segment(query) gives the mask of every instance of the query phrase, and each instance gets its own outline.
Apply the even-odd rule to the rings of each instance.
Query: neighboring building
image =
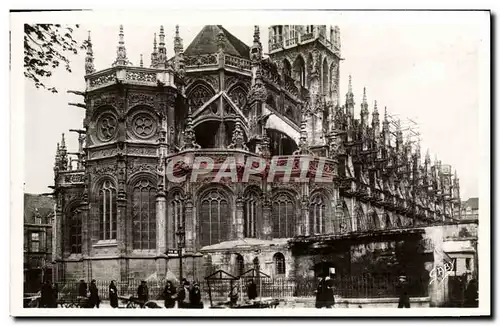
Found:
[[[53,198],[44,195],[30,194],[24,194],[24,289],[25,293],[32,293],[38,291],[43,281],[48,280],[52,280],[52,224],[54,216],[54,210],[55,202]]]
[[[478,220],[479,214],[479,198],[475,197],[476,198],[470,198],[466,201],[461,203],[461,214],[460,218],[463,220]]]
[[[132,65],[127,58],[122,26],[116,60],[109,68],[95,72],[91,45],[87,54],[84,98],[86,111],[76,164],[70,164],[64,138],[57,147],[55,167],[56,224],[60,234],[56,246],[57,280],[146,278],[154,274],[163,277],[170,271],[178,275],[179,257],[169,249],[176,249],[178,225],[184,225],[185,235],[184,276],[200,280],[213,270],[220,268],[237,273],[253,267],[276,277],[318,276],[333,266],[338,275],[402,273],[417,277],[428,275],[429,267],[438,262],[432,246],[442,246],[443,235],[437,229],[455,219],[460,201],[458,177],[451,174],[451,166],[431,161],[428,152],[422,162],[419,142],[404,141],[400,125],[391,121],[386,111],[381,118],[375,101],[370,115],[366,91],[362,97],[360,118],[354,116],[355,105],[350,78],[345,103],[341,103],[339,91],[340,30],[324,26],[272,26],[269,30],[269,56],[264,59],[259,28],[255,27],[253,45],[247,46],[221,26],[204,26],[185,51],[177,28],[174,41],[174,56],[168,60],[162,27],[157,45],[155,36],[150,68]],[[204,175],[196,182],[171,183],[167,177],[169,163],[188,153],[196,157],[210,156],[218,169],[228,157],[277,159],[283,161],[288,158],[325,158],[324,175],[334,177],[331,183],[303,183],[267,182],[265,173],[251,175],[248,183],[211,180],[216,172]],[[174,172],[178,176],[191,171],[176,164]],[[296,176],[300,171],[294,166],[291,173]],[[310,170],[313,175],[318,172],[317,167]]]

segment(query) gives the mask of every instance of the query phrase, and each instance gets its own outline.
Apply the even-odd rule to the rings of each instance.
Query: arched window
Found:
[[[156,190],[152,183],[148,179],[143,179],[135,184],[132,194],[132,214],[133,236],[133,249],[147,250],[156,248]]]
[[[244,208],[244,237],[249,238],[253,238],[257,237],[256,227],[257,223],[257,213],[259,206],[259,199],[256,193],[250,191],[246,197]]]
[[[236,275],[240,275],[244,273],[244,258],[240,254],[236,254],[235,260],[236,270]]]
[[[229,239],[230,231],[230,220],[231,222],[229,205],[227,199],[217,190],[212,190],[205,195],[201,200],[200,219],[200,228],[201,234],[200,241],[201,247],[205,246],[215,244]]]
[[[336,211],[334,225],[334,232],[338,234],[344,234],[352,231],[352,223],[350,214],[344,199],[340,198],[339,197],[339,202],[337,206]]]
[[[77,208],[71,211],[69,223],[70,248],[72,254],[78,254],[82,253],[82,215],[80,209]]]
[[[198,83],[192,87],[188,92],[188,103],[192,110],[196,110],[202,106],[212,98],[215,94],[213,90],[208,86],[202,83]]]
[[[184,227],[185,223],[185,213],[184,200],[180,193],[176,192],[172,197],[171,206],[172,217],[174,226],[172,230],[174,240],[173,245],[177,245],[177,232],[180,226]]]
[[[283,62],[283,74],[289,76],[291,76],[291,73],[292,69],[290,63],[287,59],[284,59]]]
[[[105,240],[116,239],[117,227],[116,190],[114,186],[110,180],[104,181],[100,190],[99,191],[99,203],[100,231],[100,239]]]
[[[358,206],[356,210],[356,217],[357,227],[357,231],[362,231],[366,230],[366,225],[363,211],[362,211],[361,207]]]
[[[298,55],[294,62],[293,66],[294,78],[295,79],[299,81],[301,86],[305,86],[306,76],[305,62],[302,56]]]
[[[273,238],[287,238],[295,236],[295,206],[292,199],[289,195],[282,193],[275,198],[272,205],[273,227],[272,234],[273,232]]]
[[[322,73],[322,87],[323,95],[327,96],[329,92],[329,75],[327,59],[325,58],[323,62]]]
[[[309,218],[310,234],[323,234],[325,231],[326,217],[325,210],[325,202],[323,196],[319,195],[314,196],[310,202],[309,209]]]
[[[385,216],[385,228],[388,229],[392,227],[392,224],[390,219],[389,214],[386,213]]]
[[[377,215],[376,212],[372,212],[370,215],[370,220],[371,218],[370,225],[370,230],[375,230],[380,229],[380,223]]]
[[[285,262],[285,258],[283,254],[281,253],[277,253],[273,256],[273,260],[275,269],[275,275],[280,276],[284,276],[286,272]]]

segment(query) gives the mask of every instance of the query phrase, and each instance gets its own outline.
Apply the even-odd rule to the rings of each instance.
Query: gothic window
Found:
[[[185,225],[185,213],[184,200],[179,192],[178,192],[173,195],[171,203],[172,215],[173,219],[174,227],[172,230],[173,234],[174,244],[178,243],[177,242],[177,237],[176,233],[179,229],[180,226],[184,227]]]
[[[366,225],[363,211],[362,211],[361,207],[358,206],[356,210],[356,217],[357,227],[357,231],[362,231],[366,230]]]
[[[283,62],[283,74],[287,76],[291,76],[291,73],[292,69],[290,63],[287,59],[284,59]]]
[[[82,215],[80,209],[75,209],[71,211],[69,223],[70,250],[70,252],[74,254],[78,254],[82,253]]]
[[[31,252],[39,252],[40,250],[40,233],[36,232],[32,232],[34,233],[31,233]]]
[[[135,135],[140,138],[145,139],[149,138],[155,134],[156,130],[156,120],[148,113],[142,112],[134,116],[132,123],[132,129]]]
[[[287,238],[295,236],[295,206],[292,199],[289,195],[282,193],[276,197],[273,201],[272,207],[273,227],[272,233],[274,238]]]
[[[235,262],[236,270],[236,275],[240,275],[244,273],[244,259],[240,254],[236,254]]]
[[[257,235],[256,229],[257,221],[257,211],[259,207],[259,200],[258,196],[254,192],[250,192],[247,196],[244,205],[244,237],[249,238],[255,238]]]
[[[385,228],[388,229],[392,227],[390,218],[388,214],[386,212],[385,217]]]
[[[375,230],[380,229],[380,225],[378,217],[375,211],[370,214],[370,230]]]
[[[327,61],[326,57],[323,62],[322,73],[322,78],[323,82],[322,83],[322,87],[323,95],[328,95],[329,89],[329,74]]]
[[[104,181],[100,190],[99,191],[99,203],[100,231],[100,239],[105,240],[116,239],[117,227],[117,221],[116,194],[116,190],[114,186],[110,180]]]
[[[205,195],[201,200],[200,215],[200,228],[201,234],[200,241],[201,247],[205,246],[215,244],[229,239],[230,231],[230,211],[228,202],[225,196],[224,196],[217,190],[212,190]]]
[[[152,183],[148,179],[143,179],[136,183],[133,189],[132,210],[133,240],[133,249],[147,250],[156,248],[156,190]]]
[[[293,67],[294,75],[294,79],[299,81],[301,86],[305,87],[306,75],[305,62],[302,56],[298,55],[294,62]]]
[[[238,87],[233,88],[229,93],[229,97],[230,97],[234,104],[236,104],[240,110],[244,110],[246,103],[246,98],[247,98],[246,94],[247,92],[241,87],[236,86]]]
[[[110,113],[105,113],[98,119],[97,124],[97,135],[100,140],[106,142],[112,140],[115,136],[117,132],[118,128],[118,124],[116,119],[115,116]]]
[[[213,91],[207,86],[203,84],[197,84],[197,85],[193,87],[189,93],[188,98],[188,103],[190,107],[194,110],[198,109],[199,108],[208,101],[215,95]]]
[[[276,253],[273,257],[274,264],[275,270],[275,275],[280,276],[284,276],[286,272],[285,259],[284,255],[281,253]]]
[[[319,195],[314,196],[310,202],[309,209],[309,218],[310,234],[321,234],[325,232],[325,226],[326,222],[325,213],[325,201],[323,196]]]
[[[296,26],[294,25],[289,25],[289,29],[290,39],[295,39],[296,37]]]

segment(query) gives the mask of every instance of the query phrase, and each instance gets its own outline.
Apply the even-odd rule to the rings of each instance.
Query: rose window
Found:
[[[133,124],[133,128],[134,132],[138,137],[143,138],[147,138],[151,136],[152,136],[156,129],[156,124],[152,117],[150,115],[144,114],[138,114],[134,120]]]
[[[108,141],[112,139],[115,135],[117,131],[117,121],[115,117],[113,115],[109,114],[104,114],[100,119],[98,123],[98,133],[100,140],[104,141]]]

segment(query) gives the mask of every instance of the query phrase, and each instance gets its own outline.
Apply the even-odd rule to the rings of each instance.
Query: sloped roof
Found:
[[[217,46],[217,36],[221,30],[225,36],[225,48],[224,52],[228,54],[244,58],[249,59],[249,47],[220,25],[205,25],[202,29],[189,45],[183,53],[187,56],[191,56],[204,54],[215,53],[218,51]]]
[[[54,199],[48,196],[36,194],[32,194],[24,193],[24,223],[34,223],[35,214],[39,214],[42,218],[44,223],[47,223],[46,218],[51,216],[54,212],[54,206],[55,202]]]
[[[469,207],[474,210],[474,209],[478,209],[478,203],[479,201],[477,197],[472,197],[474,198],[470,198],[465,202],[463,203],[463,207],[465,208]]]
[[[288,241],[286,238],[280,239],[265,240],[261,239],[251,238],[243,238],[245,239],[232,240],[219,243],[201,248],[200,251],[224,250],[227,249],[242,249],[254,247],[260,247],[281,246],[286,245]]]

